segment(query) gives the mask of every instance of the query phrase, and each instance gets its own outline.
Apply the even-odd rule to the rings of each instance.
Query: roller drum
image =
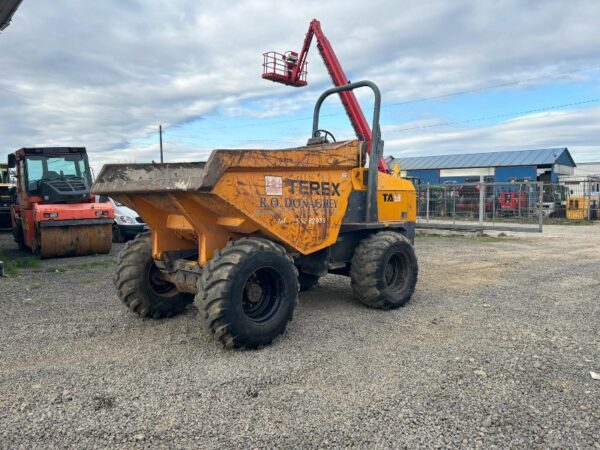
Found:
[[[39,230],[39,241],[37,250],[42,258],[70,256],[81,256],[95,254],[104,254],[109,253],[112,243],[112,231],[111,224],[100,224],[96,225],[80,225],[53,227],[44,227]]]

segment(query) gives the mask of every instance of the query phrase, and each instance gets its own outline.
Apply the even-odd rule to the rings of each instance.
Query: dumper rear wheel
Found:
[[[402,306],[409,301],[414,291],[418,274],[418,264],[414,249],[410,241],[400,233],[388,231],[384,231],[372,235],[362,240],[356,249],[351,264],[351,283],[356,296],[364,304],[373,308],[386,309],[394,309]]]
[[[255,348],[269,344],[278,336],[283,333],[288,323],[292,318],[299,292],[298,273],[291,256],[287,254],[284,248],[268,240],[260,238],[244,238],[228,244],[223,250],[216,252],[212,259],[205,264],[198,286],[197,299],[209,329],[226,347]]]
[[[165,280],[152,258],[150,234],[146,233],[139,235],[127,244],[125,248],[118,256],[117,269],[116,275],[114,280],[121,300],[129,309],[142,317],[148,317],[156,319],[169,317],[183,312],[186,306],[194,301],[194,295],[180,292],[173,284]]]

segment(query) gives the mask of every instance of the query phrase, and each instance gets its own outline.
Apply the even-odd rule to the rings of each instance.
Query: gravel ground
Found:
[[[416,245],[421,271],[416,293],[408,306],[392,313],[368,309],[354,301],[348,279],[329,275],[312,291],[302,294],[294,319],[286,334],[270,347],[257,351],[226,351],[207,334],[193,306],[181,317],[162,321],[140,320],[120,305],[111,282],[118,245],[109,256],[44,260],[40,269],[22,269],[17,277],[0,280],[0,448],[189,448],[442,447],[495,448],[600,447],[600,381],[592,380],[589,371],[600,372],[599,302],[600,274],[600,226],[551,228],[544,237],[532,235],[498,238],[419,235]],[[0,234],[0,251],[15,257],[18,253],[8,234]]]

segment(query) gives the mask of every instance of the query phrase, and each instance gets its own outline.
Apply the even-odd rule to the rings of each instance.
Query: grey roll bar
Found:
[[[372,126],[372,130],[371,153],[369,159],[366,204],[366,222],[378,222],[377,196],[378,180],[378,164],[382,157],[383,151],[383,141],[379,138],[381,137],[379,123],[381,104],[381,94],[377,85],[370,81],[364,80],[341,86],[331,88],[323,92],[316,102],[313,115],[312,138],[316,137],[319,127],[319,117],[322,104],[326,98],[333,94],[356,89],[362,87],[370,87],[374,94],[374,108]]]

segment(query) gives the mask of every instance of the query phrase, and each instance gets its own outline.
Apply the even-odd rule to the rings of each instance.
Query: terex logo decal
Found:
[[[337,210],[339,201],[341,183],[332,182],[290,179],[284,179],[280,176],[265,176],[265,196],[259,197],[257,216],[263,213],[260,211],[271,211],[285,208],[286,211],[280,212],[276,219],[278,225],[297,224],[327,224],[331,213],[326,211]]]
[[[322,196],[340,196],[339,187],[340,183],[299,180],[286,179],[284,182],[289,188],[290,194],[298,193],[304,196],[308,195],[309,196],[315,195]]]
[[[283,187],[286,186],[288,194],[298,194],[304,196],[340,196],[340,183],[330,182],[302,180],[286,179],[284,180],[279,176],[265,176],[265,194],[268,196],[283,196]]]
[[[283,192],[283,181],[282,177],[278,176],[265,176],[265,187],[266,195],[272,195],[281,196]]]

